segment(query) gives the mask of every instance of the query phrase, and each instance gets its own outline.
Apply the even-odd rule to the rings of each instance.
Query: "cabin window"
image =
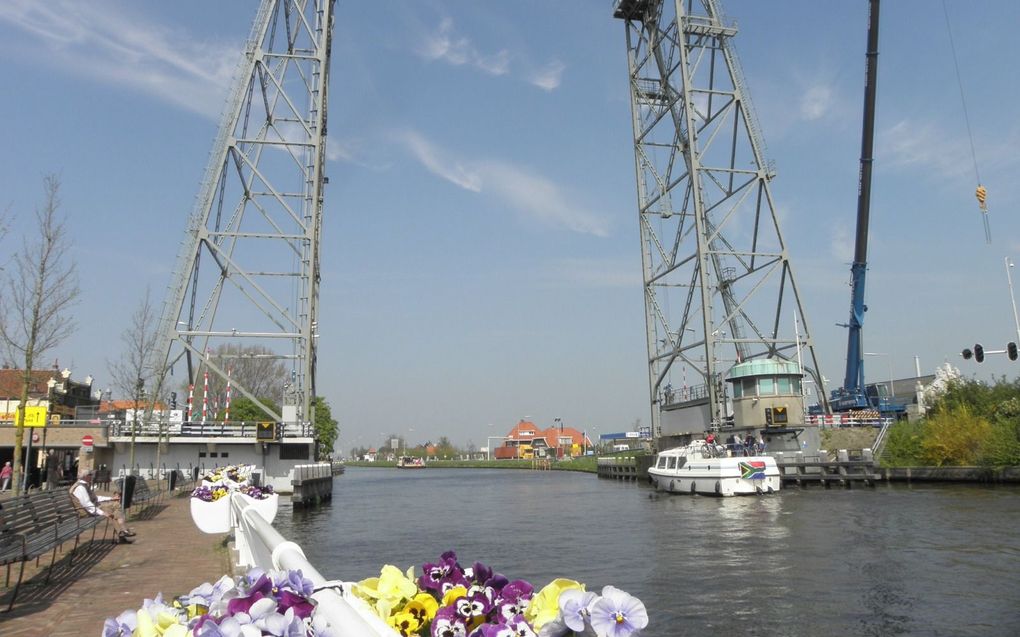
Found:
[[[668,464],[667,468],[670,469],[675,469],[676,467],[676,460],[677,460],[675,456],[672,456],[668,458]]]
[[[791,381],[792,393],[796,394],[798,395],[802,393],[802,382],[800,378],[792,378]]]
[[[666,468],[666,464],[667,460],[666,457],[660,457],[658,461],[658,463],[657,468],[662,469]]]
[[[781,377],[777,379],[777,388],[778,394],[783,395],[789,395],[791,392],[791,385],[789,377]]]
[[[742,382],[743,387],[742,391],[745,396],[753,397],[757,395],[757,391],[756,380],[753,378],[745,378]]]
[[[742,384],[739,380],[733,383],[733,398],[742,398]]]
[[[758,392],[759,396],[775,395],[775,378],[758,378]]]

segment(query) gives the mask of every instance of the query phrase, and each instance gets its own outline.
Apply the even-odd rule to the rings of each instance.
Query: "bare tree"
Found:
[[[22,482],[21,449],[24,433],[25,413],[34,362],[71,335],[74,323],[68,310],[76,301],[80,291],[74,262],[69,258],[69,242],[64,218],[58,214],[61,202],[59,195],[60,181],[54,174],[43,179],[44,195],[43,204],[35,209],[37,236],[24,238],[21,250],[14,255],[12,266],[5,271],[2,283],[6,290],[0,325],[0,341],[10,360],[23,362],[23,377],[14,440],[14,476],[15,494],[19,493]]]
[[[257,345],[223,344],[210,353],[210,359],[216,366],[229,371],[232,383],[244,387],[257,397],[279,403],[283,397],[284,385],[289,377],[287,369],[277,354],[265,347]],[[209,397],[212,402],[210,408],[213,413],[222,413],[225,407],[226,381],[218,376],[209,376]],[[201,403],[204,387],[196,386],[194,390],[196,403]]]
[[[145,296],[131,318],[131,323],[120,336],[125,349],[121,359],[108,363],[108,369],[112,377],[112,382],[123,395],[131,396],[134,406],[134,415],[131,427],[131,439],[129,457],[129,466],[133,472],[135,464],[135,443],[137,430],[143,409],[147,416],[151,417],[152,403],[159,398],[160,387],[156,387],[153,381],[156,375],[152,363],[157,339],[156,324],[157,317],[151,304],[150,293],[146,288]]]

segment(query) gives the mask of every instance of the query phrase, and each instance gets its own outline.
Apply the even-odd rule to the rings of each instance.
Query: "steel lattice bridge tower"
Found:
[[[329,65],[334,0],[262,0],[234,80],[166,296],[157,335],[157,373],[164,374],[163,388],[177,388],[186,382],[200,387],[206,373],[223,387],[229,372],[231,355],[211,357],[210,352],[236,352],[235,357],[256,357],[284,363],[290,375],[288,389],[280,388],[284,404],[294,405],[298,421],[310,421],[315,385],[320,239],[323,198]],[[251,399],[274,420],[284,417],[261,402],[251,388],[233,380],[232,391]]]
[[[797,361],[803,348],[805,370],[815,378],[820,396],[825,396],[814,350],[769,188],[774,172],[764,159],[764,149],[731,41],[737,29],[723,22],[716,0],[616,0],[613,15],[626,23],[626,30],[644,286],[652,426],[654,437],[716,428],[727,423],[725,373],[735,364],[757,358]],[[700,403],[707,408],[707,422],[679,428],[663,422],[663,414],[671,405]]]

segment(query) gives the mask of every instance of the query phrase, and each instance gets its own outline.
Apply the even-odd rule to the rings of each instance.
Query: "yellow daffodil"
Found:
[[[584,585],[574,580],[558,578],[547,585],[533,597],[525,613],[525,617],[537,630],[560,615],[559,598],[563,591],[571,589],[585,590]]]
[[[467,589],[463,585],[452,587],[443,597],[441,606],[450,606],[457,598],[464,597],[467,595]]]
[[[387,624],[406,637],[416,635],[416,631],[420,628],[421,624],[418,618],[414,614],[408,612],[400,611],[387,618]]]

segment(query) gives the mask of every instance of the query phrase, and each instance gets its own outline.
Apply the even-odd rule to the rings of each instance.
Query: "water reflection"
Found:
[[[356,580],[376,574],[382,564],[418,565],[453,547],[465,561],[482,560],[508,575],[542,584],[560,576],[575,577],[597,590],[610,583],[632,592],[646,602],[654,622],[647,635],[707,634],[776,635],[848,634],[853,635],[1020,635],[1020,540],[1014,530],[1020,522],[1020,489],[885,486],[872,490],[786,490],[773,496],[729,498],[661,494],[639,484],[600,480],[590,475],[531,471],[435,470],[416,472],[353,468],[336,480],[333,505],[304,512],[281,507],[277,527],[300,544],[326,576]]]

